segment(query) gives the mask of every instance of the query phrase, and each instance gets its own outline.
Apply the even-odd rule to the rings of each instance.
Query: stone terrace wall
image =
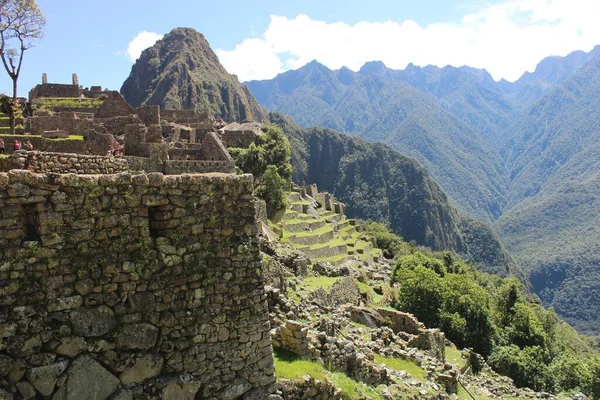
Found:
[[[68,84],[55,84],[53,83],[49,84],[39,84],[29,91],[29,100],[31,101],[36,98],[41,97],[69,97],[78,98],[81,93],[80,89],[78,85]]]
[[[31,135],[8,135],[2,137],[6,144],[7,154],[12,152],[14,140],[17,139],[24,143],[28,139],[34,146],[34,150],[54,152],[69,153],[88,154],[105,155],[108,149],[111,149],[114,141],[113,135],[101,133],[89,130],[84,133],[84,140],[70,140],[43,138],[43,137]]]
[[[218,172],[231,173],[235,170],[235,165],[233,161],[207,161],[199,160],[201,161],[185,160],[165,160],[163,163],[163,170],[165,174],[199,173]]]
[[[27,169],[32,172],[39,173],[49,173],[47,172],[60,173],[93,174],[108,174],[119,173],[128,171],[128,164],[127,159],[94,155],[84,155],[72,153],[58,153],[31,151],[20,151],[12,154],[8,160],[12,166],[12,169]]]
[[[115,175],[34,174],[27,171],[14,170],[0,175],[0,360],[0,398],[17,398],[92,399],[121,398],[208,399],[267,398],[266,390],[275,391],[275,382],[269,320],[263,283],[255,220],[251,176],[222,174],[165,176],[161,174]]]

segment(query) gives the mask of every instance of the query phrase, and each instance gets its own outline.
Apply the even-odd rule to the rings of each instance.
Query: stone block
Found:
[[[120,377],[122,383],[127,385],[130,384],[137,384],[149,379],[157,376],[161,373],[164,362],[163,358],[157,355],[153,355],[147,354],[138,359],[134,365],[124,370]]]
[[[139,349],[146,350],[152,348],[156,344],[158,337],[158,328],[148,323],[141,323],[137,324],[128,324],[123,327],[118,338],[118,344],[120,348],[127,349]]]
[[[66,386],[66,400],[78,400],[85,399],[104,400],[113,394],[120,382],[118,379],[92,358],[88,356],[82,356],[74,361],[68,372],[69,375]]]

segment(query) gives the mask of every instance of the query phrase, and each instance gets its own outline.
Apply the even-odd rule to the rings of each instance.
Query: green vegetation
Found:
[[[411,360],[406,360],[398,358],[392,358],[375,355],[375,361],[379,363],[385,364],[389,368],[399,371],[403,370],[409,373],[412,377],[423,381],[427,379],[427,375],[425,370]]]
[[[291,71],[270,81],[249,82],[248,86],[267,109],[289,115],[303,127],[318,126],[352,134],[373,142],[383,142],[420,162],[452,198],[473,215],[489,222],[500,216],[505,201],[507,187],[502,159],[496,148],[489,146],[487,138],[499,138],[501,131],[511,125],[516,113],[507,102],[503,102],[502,95],[480,86],[477,78],[455,68],[420,71],[416,77],[388,70],[384,66],[365,73],[355,73],[347,70],[344,74],[339,74],[314,61],[296,71]],[[393,176],[381,170],[376,171],[387,177]],[[324,146],[322,152],[332,151]],[[431,94],[440,96],[436,100]],[[473,92],[480,88],[481,92]]]
[[[342,373],[338,372],[333,372],[328,374],[329,379],[336,387],[341,389],[342,393],[342,399],[347,400],[353,400],[367,398],[373,400],[383,400],[384,398],[376,389],[354,380]]]
[[[281,378],[293,380],[300,379],[307,374],[315,379],[324,380],[326,375],[323,366],[315,362],[298,358],[296,355],[284,350],[274,349],[274,357],[276,374],[278,378]]]
[[[263,134],[258,137],[255,143],[251,143],[248,148],[229,148],[228,150],[234,159],[237,166],[245,172],[253,174],[255,182],[255,194],[266,202],[269,215],[274,215],[276,211],[284,207],[286,203],[286,192],[291,185],[292,169],[290,161],[291,153],[289,141],[280,129],[273,125],[263,129]]]
[[[417,252],[410,255],[400,256],[396,265],[393,279],[400,284],[395,305],[398,309],[412,313],[429,327],[440,327],[451,341],[461,347],[471,347],[488,358],[488,362],[496,371],[513,379],[518,387],[526,386],[538,391],[558,392],[572,390],[580,390],[590,394],[594,389],[593,372],[597,362],[592,356],[597,353],[573,332],[568,331],[552,310],[547,310],[532,302],[521,283],[514,278],[501,278],[478,272],[447,253],[432,253],[427,255]],[[449,353],[449,359],[459,357],[458,351]]]
[[[466,364],[466,360],[462,357],[462,353],[460,350],[453,346],[446,346],[445,351],[446,361],[452,364],[458,365],[461,368],[465,366]]]
[[[305,375],[309,375],[313,378],[322,381],[329,381],[342,391],[342,398],[345,400],[352,400],[360,398],[364,396],[373,400],[383,400],[383,397],[373,388],[352,379],[343,373],[339,372],[329,372],[321,365],[315,362],[301,359],[297,356],[289,352],[279,349],[274,349],[275,371],[278,378],[282,379],[298,380],[302,379]]]
[[[104,97],[96,98],[60,98],[38,98],[34,100],[33,105],[36,107],[41,107],[49,109],[55,107],[82,108],[96,108],[101,106],[104,101]]]

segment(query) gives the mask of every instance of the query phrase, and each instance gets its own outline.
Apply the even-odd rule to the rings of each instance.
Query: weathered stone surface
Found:
[[[36,174],[21,170],[0,174],[0,257],[17,255],[14,262],[3,263],[0,275],[0,335],[3,348],[0,366],[4,386],[16,398],[24,398],[15,384],[21,382],[21,392],[35,391],[34,396],[63,400],[81,398],[112,398],[119,393],[127,397],[133,392],[135,398],[158,398],[169,381],[181,382],[166,389],[183,398],[193,399],[201,386],[204,398],[217,398],[237,378],[242,378],[256,389],[268,387],[271,394],[274,380],[269,321],[254,217],[255,213],[251,176],[222,174],[165,176],[161,174],[118,175]],[[71,365],[61,374],[51,368],[62,361]],[[10,240],[1,235],[6,230],[15,237]],[[152,199],[150,208],[142,201]],[[156,378],[157,385],[147,383]]]
[[[199,389],[202,383],[199,382],[171,382],[163,389],[162,394],[162,399],[179,400],[194,400]]]
[[[71,323],[76,334],[87,337],[95,337],[102,336],[113,330],[117,325],[117,320],[113,312],[110,308],[103,306],[95,308],[82,308],[74,311],[70,314],[71,318]]]
[[[219,399],[224,400],[233,400],[237,399],[252,388],[252,386],[249,382],[244,379],[240,378],[236,378],[226,387],[219,393]]]
[[[13,400],[14,397],[12,393],[4,389],[1,389],[0,387],[0,398],[4,400]]]
[[[83,338],[77,337],[71,337],[67,338],[63,338],[60,345],[55,350],[57,354],[65,356],[72,358],[79,354],[87,349],[87,344]]]
[[[372,309],[366,308],[356,307],[350,308],[351,314],[351,320],[358,323],[365,325],[371,328],[376,328],[387,325],[386,320],[376,311]]]
[[[143,323],[139,324],[128,324],[123,327],[119,336],[118,342],[120,347],[126,349],[143,349],[143,350],[152,348],[156,343],[158,336],[158,328],[148,323]]]
[[[55,385],[58,377],[67,369],[68,365],[69,364],[65,361],[51,365],[34,368],[29,371],[28,375],[28,379],[39,393],[44,396],[50,396],[54,390]]]
[[[119,384],[119,379],[109,372],[96,361],[88,356],[82,356],[75,360],[69,370],[69,376],[67,382],[67,400],[78,400],[83,399],[98,400],[102,400],[106,399],[115,391]]]
[[[16,383],[16,386],[19,392],[25,400],[26,399],[34,398],[36,395],[35,389],[33,387],[29,382],[24,381]]]
[[[123,384],[131,384],[140,383],[147,379],[160,375],[164,362],[163,357],[148,354],[143,356],[139,359],[136,362],[133,366],[128,368],[120,375],[120,379]]]

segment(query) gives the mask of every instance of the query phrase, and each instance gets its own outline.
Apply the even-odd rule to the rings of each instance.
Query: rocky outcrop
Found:
[[[256,101],[244,85],[240,84],[236,77],[227,73],[203,35],[191,28],[176,28],[166,35],[153,46],[145,50],[133,66],[130,75],[123,84],[121,92],[127,101],[134,107],[145,105],[157,105],[166,109],[189,109],[207,113],[212,116],[218,115],[227,121],[242,121],[248,119],[263,121],[267,119],[266,112]]]

